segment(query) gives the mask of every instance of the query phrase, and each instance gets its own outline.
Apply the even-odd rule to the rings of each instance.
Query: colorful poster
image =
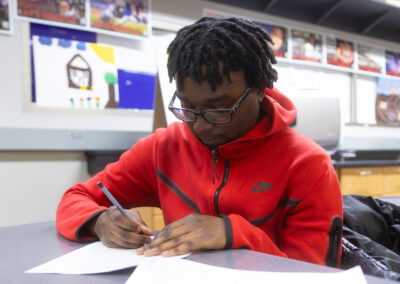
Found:
[[[7,1],[9,0],[0,0],[0,33],[9,34],[13,33],[12,32],[12,25],[10,16],[11,14],[10,3]]]
[[[386,49],[385,53],[386,67],[386,73],[387,75],[398,76],[400,77],[400,53],[398,53],[391,51],[387,51]]]
[[[376,102],[375,106],[376,114],[376,118],[377,124],[395,126],[400,126],[400,81],[380,78],[378,78],[378,84]]]
[[[354,59],[354,46],[352,42],[334,37],[335,36],[327,36],[327,63],[333,65],[351,68],[353,67]]]
[[[267,32],[271,38],[273,42],[274,43],[270,45],[276,57],[283,57],[287,58],[288,56],[288,32],[287,28],[268,24],[254,21],[254,22]]]
[[[150,29],[149,24],[149,0],[91,0],[90,3],[91,7],[90,22],[92,28],[138,36],[148,37]]]
[[[366,45],[362,44],[358,44],[358,69],[361,70],[372,72],[379,73],[383,70],[384,64],[384,57],[383,50],[379,49],[379,48]]]
[[[153,109],[153,105],[156,80],[156,62],[152,53],[119,47],[101,45],[99,44],[53,37],[32,35],[33,62],[35,77],[35,84],[36,102],[37,106],[82,109],[104,109],[108,108]]]
[[[39,21],[50,21],[62,23],[79,26],[86,26],[86,15],[85,0],[17,0],[17,16],[22,17],[29,18],[30,21],[34,20]]]
[[[292,30],[292,57],[293,59],[309,61],[318,62],[322,62],[322,36],[311,32],[302,31],[298,30]]]

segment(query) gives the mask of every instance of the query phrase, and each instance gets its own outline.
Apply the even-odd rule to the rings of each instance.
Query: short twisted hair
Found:
[[[268,34],[257,25],[249,21],[238,18],[217,18],[204,17],[191,25],[185,27],[179,30],[176,37],[169,46],[167,50],[169,56],[167,65],[170,81],[176,80],[178,90],[182,89],[183,78],[190,77],[200,84],[206,80],[210,85],[213,91],[222,83],[223,75],[231,82],[229,74],[232,71],[244,70],[245,79],[248,86],[262,90],[266,88],[273,88],[273,84],[277,79],[277,71],[273,69],[271,64],[275,64],[276,60],[273,51],[269,45],[272,41]],[[220,64],[222,64],[222,75],[220,72]]]

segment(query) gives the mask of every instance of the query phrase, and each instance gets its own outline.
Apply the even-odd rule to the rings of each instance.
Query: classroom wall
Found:
[[[44,221],[55,219],[56,206],[63,192],[74,183],[86,180],[90,176],[87,172],[87,163],[83,152],[75,152],[47,151],[44,147],[43,151],[35,152],[19,151],[15,152],[0,151],[0,226],[5,226]],[[63,111],[40,111],[27,107],[23,99],[29,91],[29,81],[26,77],[26,54],[23,47],[27,45],[26,39],[28,35],[27,24],[14,21],[14,36],[0,36],[0,127],[56,128],[118,130],[147,130],[151,128],[152,122],[152,114],[146,113],[124,113],[120,115],[113,113],[92,114],[80,113],[71,114]],[[192,22],[202,16],[204,8],[207,8],[270,22],[294,26],[304,29],[310,29],[326,33],[331,32],[338,36],[366,42],[400,50],[400,45],[306,24],[219,4],[196,0],[152,0],[153,22],[155,27],[175,31],[184,25]],[[360,127],[353,126],[345,128],[344,132],[346,137],[356,136],[363,140],[367,141],[378,133],[383,138],[388,137],[392,142],[400,138],[400,129]],[[103,42],[120,42],[119,38],[103,37]],[[131,43],[124,40],[122,44],[127,47]],[[132,42],[132,46],[139,43]]]
[[[87,171],[87,163],[84,154],[80,152],[47,152],[40,151],[36,152],[14,152],[0,153],[0,226],[6,226],[43,221],[54,220],[57,204],[65,190],[72,185],[72,183],[84,181],[90,177]]]

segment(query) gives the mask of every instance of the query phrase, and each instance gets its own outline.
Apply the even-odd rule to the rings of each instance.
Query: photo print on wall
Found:
[[[7,34],[11,33],[11,20],[12,20],[11,16],[10,5],[9,0],[0,0],[0,33],[4,33]]]
[[[149,33],[149,0],[91,0],[90,3],[91,7],[90,11],[90,23],[92,28],[123,33],[140,36],[148,37]]]
[[[271,38],[274,44],[270,44],[271,47],[275,55],[274,56],[287,58],[288,56],[288,32],[287,28],[279,26],[254,21],[254,22],[267,32]]]
[[[310,32],[302,31],[292,29],[292,57],[293,59],[309,61],[318,62],[322,62],[322,35],[317,34]]]
[[[352,68],[354,61],[354,46],[352,42],[334,37],[335,36],[327,36],[327,63],[333,65],[344,67]]]
[[[379,49],[379,48],[366,45],[362,44],[358,44],[358,69],[360,70],[378,73],[381,73],[384,67],[384,61],[383,50]]]
[[[21,0],[17,0],[17,15],[20,17],[31,18],[41,20],[51,21],[63,23],[80,26],[86,26],[86,11],[85,0]]]
[[[385,52],[386,68],[386,74],[388,75],[400,77],[400,53],[395,52],[386,50]]]
[[[377,124],[383,125],[396,126],[400,126],[400,81],[393,80],[382,78],[378,78],[378,82],[376,102],[375,107],[376,118]]]

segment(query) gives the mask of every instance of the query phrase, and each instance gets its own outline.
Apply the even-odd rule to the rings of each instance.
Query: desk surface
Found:
[[[45,222],[26,225],[0,228],[0,283],[68,283],[94,283],[98,284],[109,283],[124,283],[135,268],[125,269],[117,272],[91,275],[68,275],[46,274],[27,274],[23,272],[57,257],[83,246],[84,245],[69,241],[57,234],[55,227],[54,222]],[[227,250],[204,252],[200,252],[192,254],[188,258],[195,261],[224,267],[248,270],[292,272],[333,272],[337,271],[336,269],[260,253],[242,249],[238,250]],[[398,283],[374,277],[366,276],[367,280],[369,284],[394,283]]]

